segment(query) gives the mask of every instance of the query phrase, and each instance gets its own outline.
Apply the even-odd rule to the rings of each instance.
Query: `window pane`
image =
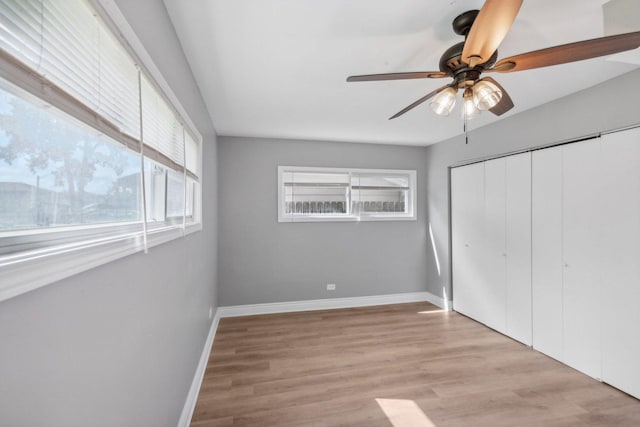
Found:
[[[354,212],[365,214],[386,214],[409,213],[409,184],[410,180],[408,175],[368,174],[354,174],[351,179],[352,191],[352,208]]]
[[[184,211],[184,197],[185,193],[184,182],[184,174],[173,170],[151,160],[145,158],[145,181],[147,208],[147,221],[151,223],[162,223],[165,221],[176,223],[168,220],[179,218],[181,222]]]
[[[167,178],[167,190],[166,213],[167,218],[171,218],[182,217],[184,214],[184,198],[185,194],[184,175],[169,168]]]
[[[196,196],[197,184],[193,179],[187,177],[186,206],[186,214],[187,218],[193,219],[194,214],[195,196]]]
[[[155,162],[145,159],[145,166],[144,164],[145,176],[146,210],[148,222],[156,222],[165,220],[165,208],[166,180],[167,168]]]
[[[349,175],[342,173],[288,172],[283,172],[284,192],[284,212],[288,214],[301,215],[343,215],[348,213],[349,197]]]
[[[42,228],[62,226],[130,221],[141,220],[140,163],[138,155],[48,106],[37,106],[0,88],[0,231]]]

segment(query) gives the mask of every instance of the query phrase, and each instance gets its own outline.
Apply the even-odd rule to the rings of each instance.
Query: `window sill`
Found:
[[[387,221],[415,221],[418,219],[414,216],[397,216],[379,215],[345,216],[316,216],[311,215],[307,216],[286,216],[277,218],[279,223],[311,222],[364,222]]]
[[[143,232],[130,234],[114,240],[84,245],[80,244],[71,248],[41,255],[35,255],[14,261],[3,262],[0,258],[0,273],[2,280],[0,287],[0,302],[91,269],[141,251],[145,250]],[[151,248],[201,230],[202,223],[192,223],[186,225],[185,230],[180,226],[165,227],[149,231],[147,237],[147,248]]]

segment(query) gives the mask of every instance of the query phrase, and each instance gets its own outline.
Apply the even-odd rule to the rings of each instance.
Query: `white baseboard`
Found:
[[[272,303],[230,306],[219,307],[218,310],[220,317],[232,317],[252,315],[280,313],[332,309],[359,307],[391,304],[427,301],[448,311],[452,305],[450,300],[447,302],[442,298],[427,292],[413,292],[408,293],[381,295],[358,297],[326,299]]]
[[[178,423],[178,427],[189,427],[192,418],[199,393],[204,377],[207,364],[220,318],[220,311],[218,308],[213,318],[208,336],[206,341],[188,394]]]
[[[452,311],[453,302],[450,300],[446,300],[429,292],[424,292],[425,295],[426,293],[426,301],[431,303],[439,307],[444,310],[448,311]]]

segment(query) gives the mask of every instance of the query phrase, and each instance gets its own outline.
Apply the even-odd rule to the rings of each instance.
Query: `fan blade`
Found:
[[[498,116],[502,115],[514,107],[513,101],[512,100],[504,88],[496,81],[490,77],[485,77],[481,80],[489,81],[499,88],[502,93],[502,97],[500,101],[493,107],[488,110]]]
[[[394,119],[400,116],[414,108],[440,92],[445,89],[453,86],[450,84],[439,88],[431,92],[414,102],[397,113],[388,119],[390,120]]]
[[[405,79],[437,78],[442,78],[450,76],[448,73],[438,71],[438,72],[433,71],[433,72],[428,71],[426,72],[411,72],[395,73],[379,74],[365,75],[351,76],[347,78],[347,82],[368,81],[398,80]]]
[[[466,63],[472,68],[489,60],[506,36],[516,17],[522,4],[523,0],[486,0],[475,20],[467,36],[461,57],[462,61]]]
[[[503,59],[497,62],[493,68],[485,71],[494,71],[503,73],[520,71],[568,63],[609,55],[633,49],[640,47],[640,31],[629,33],[616,35],[561,45],[522,54]]]

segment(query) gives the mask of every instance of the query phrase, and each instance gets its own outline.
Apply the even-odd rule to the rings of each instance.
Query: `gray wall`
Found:
[[[161,0],[118,1],[120,7],[205,139],[203,189],[204,231],[150,249],[149,253],[130,256],[0,303],[0,426],[176,426],[211,323],[208,316],[210,307],[216,307],[216,249],[216,182],[217,150],[215,133]]]
[[[219,301],[221,306],[414,292],[426,290],[427,231],[425,227],[425,183],[424,148],[365,144],[219,137]],[[418,187],[418,221],[277,223],[277,165],[404,169],[417,169]],[[336,291],[326,292],[326,283],[336,283]]]
[[[427,147],[425,164],[428,171],[427,185],[425,191],[428,196],[427,221],[432,227],[437,255],[442,271],[438,274],[435,261],[436,255],[430,245],[428,249],[427,278],[429,291],[438,295],[444,290],[451,296],[450,270],[449,217],[448,166],[471,159],[484,158],[538,146],[551,144],[640,123],[640,109],[637,104],[640,94],[640,70],[636,70],[609,81],[534,109],[516,115],[469,133],[469,142],[466,146],[463,137],[458,137]]]

